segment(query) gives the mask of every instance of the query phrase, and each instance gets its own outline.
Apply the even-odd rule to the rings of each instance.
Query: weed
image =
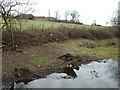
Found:
[[[48,58],[46,57],[35,57],[37,58],[33,58],[36,62],[43,63],[47,63],[48,61],[47,62]]]
[[[74,28],[70,28],[63,26],[61,27],[56,29],[52,28],[48,28],[48,29],[44,31],[38,30],[27,30],[25,31],[13,30],[14,36],[15,45],[19,45],[20,48],[26,46],[37,46],[45,43],[54,42],[58,42],[67,40],[72,39],[76,39],[80,38],[96,40],[107,39],[117,37],[116,33],[117,31],[117,29],[110,27],[112,28],[106,28],[102,29],[98,28],[94,29],[91,29],[87,30],[89,29]],[[9,33],[7,31],[3,30],[2,34],[3,44],[4,45],[3,50],[8,49],[12,49],[9,47],[12,47],[12,43],[11,42]],[[21,48],[20,50],[16,50],[19,52],[22,52]]]

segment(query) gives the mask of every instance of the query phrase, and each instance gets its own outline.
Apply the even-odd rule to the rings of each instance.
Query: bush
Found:
[[[75,39],[80,38],[91,39],[95,40],[94,39],[100,40],[101,39],[106,39],[116,37],[118,37],[119,34],[117,33],[118,31],[117,29],[113,28],[98,29],[94,30],[93,29],[89,30],[85,30],[74,28],[69,28],[62,26],[61,27],[57,29],[57,30],[52,27],[47,29],[48,30],[43,31],[39,30],[33,30],[35,31],[30,30],[22,31],[17,30],[13,30],[14,33],[15,45],[18,45],[19,47],[28,46],[35,46],[50,42],[58,42],[70,39]],[[3,45],[5,45],[5,48],[4,46],[3,50],[8,49],[12,46],[10,40],[9,36],[10,37],[8,32],[4,30],[2,33],[3,33],[2,37],[3,41]]]

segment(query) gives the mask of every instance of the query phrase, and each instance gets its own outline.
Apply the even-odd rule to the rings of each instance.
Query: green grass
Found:
[[[21,25],[21,29],[24,30],[35,29],[39,29],[43,30],[44,27],[44,30],[49,28],[53,28],[56,29],[63,26],[70,28],[78,28],[82,29],[80,28],[85,29],[95,29],[102,28],[106,28],[106,26],[99,26],[85,25],[74,24],[66,23],[56,22],[42,21],[28,20],[20,20],[22,21]],[[18,24],[18,23],[15,19],[13,26],[12,24],[12,28],[20,29],[20,24]],[[1,19],[0,21],[1,23]]]
[[[70,28],[77,28],[88,29],[95,28],[93,29],[100,28],[106,28],[102,26],[97,27],[99,26],[84,25],[73,24],[67,23],[62,23],[54,22],[40,21],[29,20],[22,23],[22,28],[24,29],[28,29],[33,27],[33,29],[43,29],[44,26],[44,30],[48,28],[52,28],[51,27],[56,29],[63,26]]]
[[[97,57],[95,58],[100,58],[101,60],[106,59],[118,59],[118,54],[119,56],[118,51],[118,40],[117,38],[113,38],[111,39],[97,40],[98,41],[92,40],[84,39],[68,40],[64,42],[63,42],[59,45],[65,49],[65,51],[69,52],[69,53],[74,55],[79,54],[77,55],[81,54],[80,55],[82,54],[85,55],[83,54],[90,56]],[[105,44],[110,43],[108,42],[113,42],[117,44],[115,45],[109,46]],[[91,46],[91,45],[95,46],[93,48],[89,48],[86,46]],[[57,42],[56,44],[58,45]],[[78,46],[81,45],[83,46]]]
[[[80,48],[79,50],[81,53],[90,55],[103,59],[107,59],[111,58],[116,59],[118,58],[118,48],[117,48],[114,46],[104,47],[106,46],[100,46],[102,47],[88,48]]]
[[[32,59],[36,60],[34,61],[36,62],[43,63],[47,63],[48,62],[48,58],[46,57],[36,57]]]
[[[2,18],[0,18],[0,23],[2,23]]]
[[[2,18],[0,18],[0,29],[2,26]]]

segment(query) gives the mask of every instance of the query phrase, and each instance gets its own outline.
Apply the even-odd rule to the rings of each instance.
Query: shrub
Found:
[[[96,39],[98,40],[102,39],[106,39],[116,37],[118,37],[119,33],[118,35],[118,30],[114,28],[96,29],[95,30],[93,29],[87,30],[89,29],[85,30],[76,28],[68,28],[64,26],[61,26],[61,27],[56,30],[56,29],[52,27],[47,29],[47,30],[44,31],[40,30],[33,30],[35,31],[29,30],[23,31],[17,30],[13,30],[14,33],[15,45],[18,45],[19,47],[26,46],[35,46],[50,42],[56,42],[54,41],[58,42],[70,39],[82,38],[89,39],[94,39],[92,40]],[[4,42],[3,41],[3,45],[5,45],[5,48],[4,46],[3,50],[8,49],[12,46],[10,40],[9,36],[10,37],[8,32],[4,30],[2,33],[3,33],[2,38]]]

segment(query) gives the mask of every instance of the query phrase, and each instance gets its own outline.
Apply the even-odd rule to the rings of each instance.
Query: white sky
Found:
[[[59,11],[60,13],[60,19],[65,19],[64,14],[66,10],[77,10],[79,12],[80,16],[79,18],[80,22],[84,23],[85,24],[92,24],[95,19],[97,24],[106,25],[106,22],[110,22],[110,20],[113,14],[113,12],[117,10],[118,8],[118,3],[120,0],[35,0],[37,3],[35,7],[35,12],[32,14],[35,16],[44,16],[48,17],[48,11],[50,8],[51,17],[54,17],[55,15],[55,11]],[[68,18],[71,19],[71,17]]]

